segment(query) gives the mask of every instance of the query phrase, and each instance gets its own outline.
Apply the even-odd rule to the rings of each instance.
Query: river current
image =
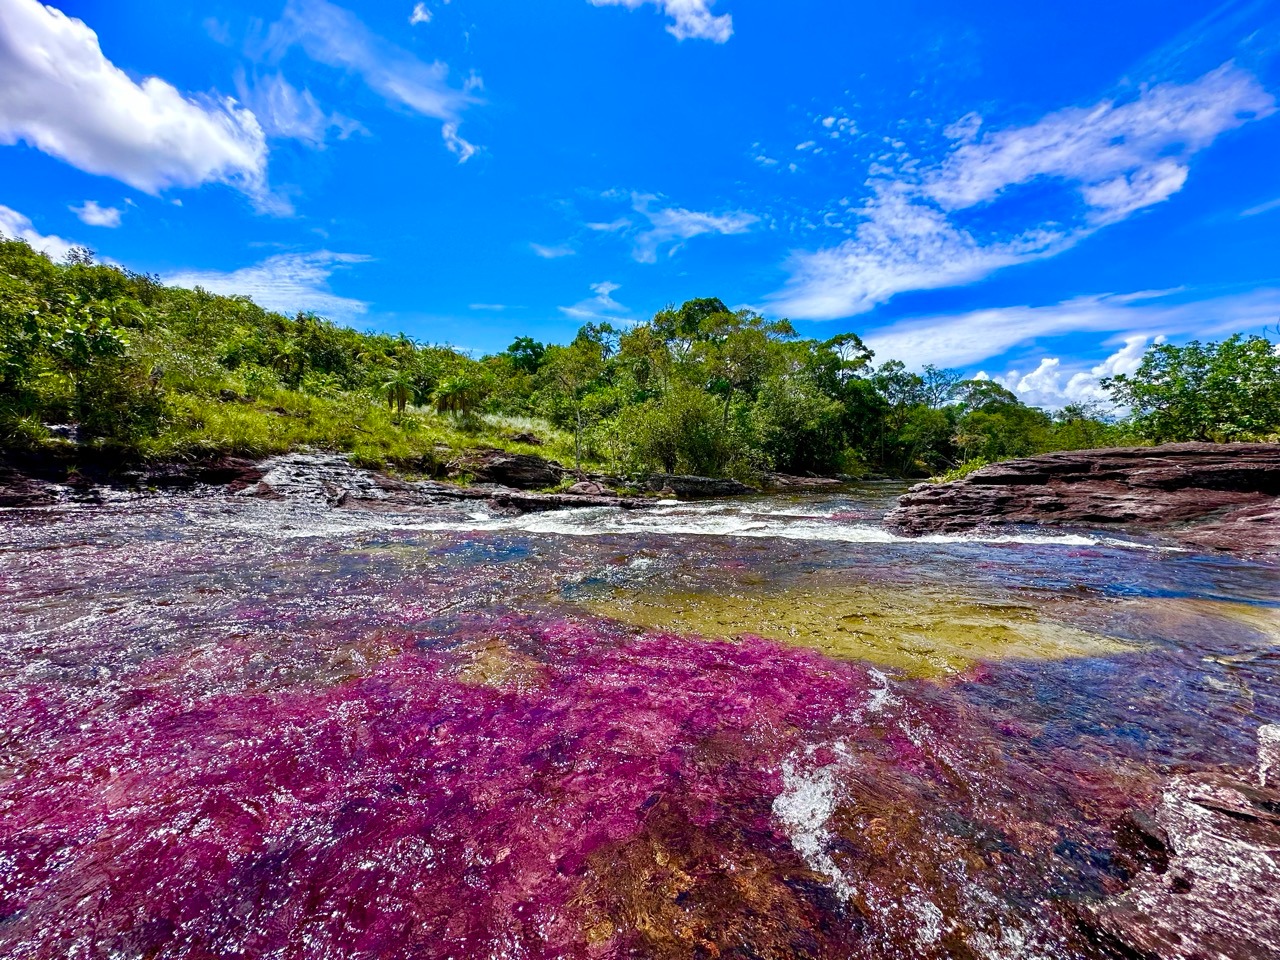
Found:
[[[1133,828],[1172,774],[1252,766],[1259,726],[1280,721],[1280,568],[1092,530],[902,540],[880,523],[899,487],[870,485],[843,494],[507,516],[472,503],[397,513],[223,495],[127,497],[100,505],[0,512],[0,956],[15,960],[221,958],[827,957],[1088,960],[1120,955],[1091,932],[1090,915],[1149,866]]]

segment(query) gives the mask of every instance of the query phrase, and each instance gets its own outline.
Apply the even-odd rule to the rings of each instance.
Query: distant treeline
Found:
[[[72,442],[150,459],[220,452],[262,455],[306,446],[351,452],[365,462],[430,468],[455,451],[481,445],[526,449],[621,473],[672,472],[748,477],[763,472],[928,475],[1039,452],[1149,441],[1271,439],[1280,431],[1280,358],[1269,339],[1234,337],[1220,344],[1152,347],[1137,374],[1105,382],[1116,403],[1131,413],[1121,419],[1078,405],[1051,413],[1026,405],[1001,385],[929,366],[917,374],[893,359],[876,366],[872,352],[851,332],[826,340],[799,338],[789,322],[729,309],[718,299],[693,300],[626,329],[588,323],[568,345],[545,345],[523,336],[502,353],[476,359],[445,346],[422,345],[404,336],[360,333],[309,314],[288,316],[264,310],[251,300],[165,286],[154,277],[94,262],[91,253],[79,249],[57,264],[22,242],[0,240],[0,448],[27,449]]]

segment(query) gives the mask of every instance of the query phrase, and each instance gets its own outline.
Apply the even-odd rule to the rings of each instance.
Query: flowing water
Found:
[[[509,958],[562,957],[1102,958],[1114,955],[1090,933],[1090,910],[1123,890],[1146,864],[1130,818],[1152,807],[1168,774],[1253,764],[1257,727],[1280,720],[1280,569],[1092,532],[900,540],[879,524],[898,488],[873,486],[840,495],[504,517],[471,504],[385,515],[303,499],[268,502],[214,493],[0,514],[0,956],[8,958]]]

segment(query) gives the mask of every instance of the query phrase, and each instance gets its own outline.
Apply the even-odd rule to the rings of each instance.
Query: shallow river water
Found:
[[[1116,956],[1090,932],[1090,910],[1123,890],[1145,865],[1130,819],[1153,806],[1169,774],[1252,765],[1258,726],[1280,721],[1280,569],[1098,532],[900,540],[879,524],[898,488],[872,486],[841,495],[503,517],[471,504],[390,516],[302,501],[271,502],[212,494],[0,514],[0,957],[26,958],[507,958],[564,957],[1099,958]]]

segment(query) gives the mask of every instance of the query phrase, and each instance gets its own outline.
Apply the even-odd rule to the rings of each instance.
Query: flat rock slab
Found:
[[[1086,527],[1125,525],[1137,531],[1172,537],[1200,548],[1250,554],[1280,553],[1280,444],[1213,444],[1195,443],[1146,448],[1125,448],[1050,454],[988,466],[962,480],[944,484],[922,484],[912,489],[886,519],[889,525],[909,535],[962,532],[979,528],[1018,525],[1048,525]]]

